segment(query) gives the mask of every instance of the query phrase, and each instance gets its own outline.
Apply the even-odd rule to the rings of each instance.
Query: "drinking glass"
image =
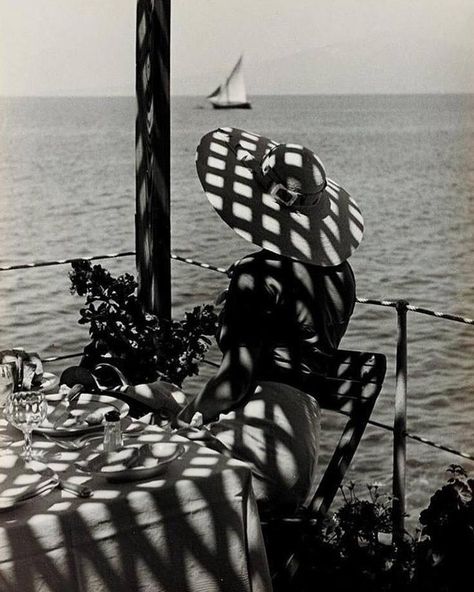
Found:
[[[10,394],[7,399],[4,412],[8,421],[23,432],[24,440],[24,447],[22,452],[22,456],[25,461],[29,461],[33,458],[32,447],[32,431],[34,427],[39,425],[45,420],[48,410],[48,406],[44,394],[40,391],[18,391]]]
[[[9,363],[0,364],[0,408],[4,407],[6,403],[8,397],[14,390],[14,373],[12,365]]]

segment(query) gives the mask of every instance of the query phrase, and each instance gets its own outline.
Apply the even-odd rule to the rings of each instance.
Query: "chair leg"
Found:
[[[350,418],[344,430],[337,447],[326,469],[319,485],[312,499],[305,506],[312,514],[322,516],[326,515],[342,482],[364,432],[369,418],[375,402],[375,397],[374,400],[365,400],[362,410],[359,408],[358,412]]]
[[[289,524],[282,522],[277,521],[268,523],[263,531],[273,588],[273,592],[301,592],[301,587],[296,583],[300,578],[300,572],[303,566],[303,560],[301,554],[301,550],[304,546],[303,541],[304,537],[302,523],[298,522]]]

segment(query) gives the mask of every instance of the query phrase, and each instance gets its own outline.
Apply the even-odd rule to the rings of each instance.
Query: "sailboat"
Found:
[[[251,105],[247,98],[242,68],[243,55],[238,60],[227,79],[211,94],[207,98],[212,104],[215,109],[228,109],[233,108],[250,109]]]

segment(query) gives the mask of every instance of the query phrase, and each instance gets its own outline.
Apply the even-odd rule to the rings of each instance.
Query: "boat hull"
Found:
[[[212,104],[214,109],[251,109],[252,107],[250,103],[248,102],[244,102],[246,103],[234,104],[227,104],[229,105],[221,104],[216,104],[214,103]]]

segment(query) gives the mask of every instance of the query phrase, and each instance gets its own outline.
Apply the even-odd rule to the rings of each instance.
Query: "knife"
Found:
[[[70,413],[71,409],[71,403],[76,400],[84,389],[84,386],[81,384],[75,384],[70,390],[65,399],[61,401],[57,404],[55,408],[48,418],[53,424],[53,428],[55,429],[63,423],[68,417]]]
[[[60,489],[74,494],[80,497],[85,497],[83,498],[91,497],[93,494],[92,490],[88,487],[84,485],[80,485],[70,481],[59,479],[58,486]]]

